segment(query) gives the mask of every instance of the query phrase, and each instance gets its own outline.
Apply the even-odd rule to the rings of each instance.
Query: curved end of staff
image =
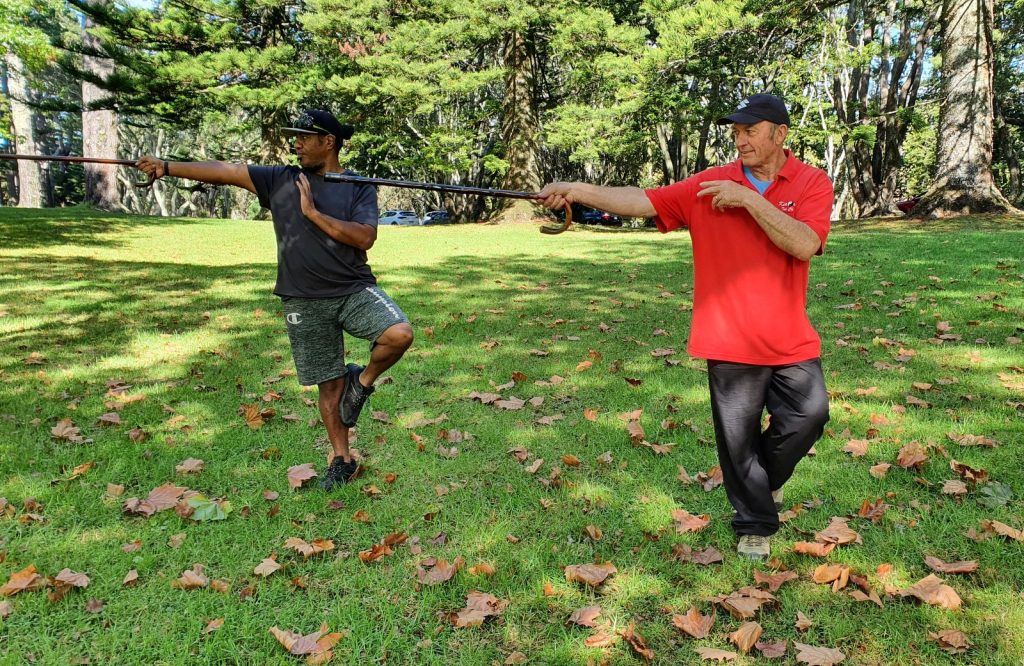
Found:
[[[568,229],[572,221],[572,213],[571,206],[567,206],[563,209],[565,212],[565,220],[559,225],[547,225],[541,226],[540,231],[543,234],[554,235],[563,233]]]
[[[141,181],[133,182],[133,186],[137,188],[151,188],[155,180],[155,174],[150,175],[148,181]]]

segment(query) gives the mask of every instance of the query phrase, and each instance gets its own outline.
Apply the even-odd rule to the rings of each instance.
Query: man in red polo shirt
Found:
[[[829,229],[834,194],[826,173],[801,162],[783,147],[790,121],[784,102],[774,95],[757,94],[744,99],[733,113],[718,120],[718,125],[730,124],[739,157],[734,163],[706,170],[671,186],[644,190],[633,187],[603,187],[580,183],[552,183],[540,191],[545,205],[556,210],[575,202],[624,216],[653,218],[662,233],[686,227],[690,232],[694,259],[694,305],[688,353],[707,360],[712,412],[725,489],[735,512],[733,527],[739,537],[738,554],[758,560],[770,555],[770,536],[778,530],[783,485],[822,433],[828,418],[828,401],[820,359],[820,341],[806,314],[809,259],[823,250]],[[760,420],[765,409],[771,418],[764,432]]]

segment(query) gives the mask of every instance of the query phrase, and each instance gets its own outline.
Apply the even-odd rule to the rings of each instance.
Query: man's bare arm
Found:
[[[136,167],[150,175],[160,178],[170,175],[173,177],[182,178],[220,185],[231,185],[241,187],[255,193],[255,187],[251,179],[246,165],[217,161],[185,162],[165,161],[155,156],[144,156],[137,161]]]
[[[816,254],[821,246],[821,241],[817,233],[806,224],[780,211],[768,201],[762,197],[751,197],[746,207],[759,226],[780,249],[801,260],[808,260]]]
[[[821,248],[821,241],[816,232],[808,225],[780,211],[755,191],[730,180],[717,180],[700,183],[701,190],[697,193],[698,197],[711,197],[711,205],[720,210],[727,208],[742,207],[747,210],[773,243],[787,253],[801,260],[808,260]]]
[[[635,187],[607,187],[575,182],[559,182],[546,185],[539,193],[545,206],[555,210],[564,208],[566,204],[578,203],[614,214],[630,217],[639,217],[648,218],[658,215],[643,189]]]

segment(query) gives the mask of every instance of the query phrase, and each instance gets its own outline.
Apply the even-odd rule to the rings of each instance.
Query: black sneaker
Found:
[[[345,384],[340,403],[340,415],[342,423],[349,428],[355,426],[360,413],[368,398],[375,391],[373,386],[367,387],[360,385],[359,376],[365,367],[354,364],[348,364]]]
[[[332,461],[327,471],[324,475],[320,482],[320,487],[325,491],[330,491],[336,487],[347,483],[356,473],[358,466],[355,461],[344,461],[340,456],[336,456]]]

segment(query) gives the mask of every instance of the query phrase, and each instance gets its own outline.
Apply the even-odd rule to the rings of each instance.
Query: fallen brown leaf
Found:
[[[567,582],[579,582],[594,587],[600,586],[609,576],[617,572],[616,567],[610,562],[606,562],[602,564],[588,564],[572,565],[566,566],[564,571]]]
[[[568,620],[569,623],[587,627],[594,627],[596,618],[601,614],[601,608],[598,606],[587,606],[573,611]]]
[[[763,629],[758,622],[747,622],[740,626],[740,628],[728,635],[729,640],[734,643],[742,654],[748,654],[762,634]]]
[[[701,639],[706,637],[714,624],[716,615],[713,608],[711,615],[704,615],[695,607],[691,607],[685,615],[673,614],[671,620],[673,625],[679,630],[687,634],[696,639]]]

